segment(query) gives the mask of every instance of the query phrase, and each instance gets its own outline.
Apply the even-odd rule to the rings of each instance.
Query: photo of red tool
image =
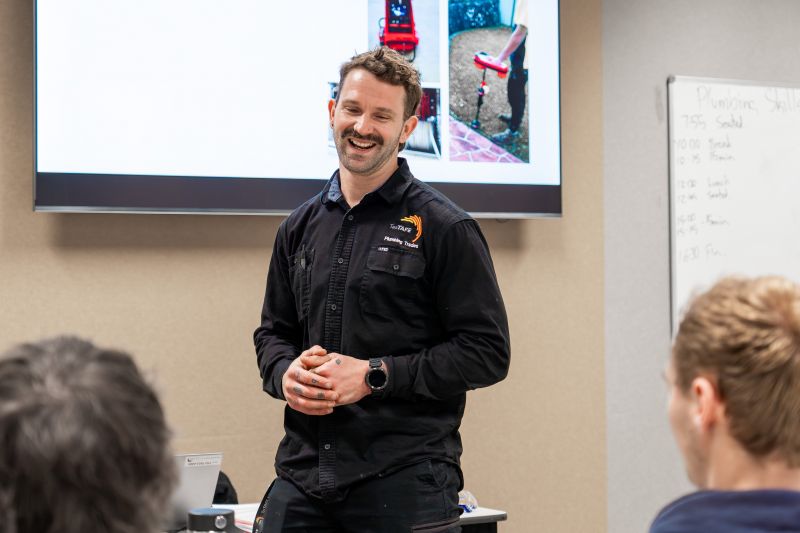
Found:
[[[489,69],[497,72],[498,77],[503,78],[507,76],[509,68],[505,63],[498,62],[491,56],[487,52],[479,51],[474,54],[473,60],[476,67],[480,69]]]
[[[385,7],[385,16],[380,27],[379,36],[380,44],[386,46],[404,54],[412,54],[410,60],[413,61],[419,40],[415,25],[411,0],[386,0]]]
[[[484,95],[489,92],[489,87],[485,80],[487,70],[494,70],[500,78],[506,78],[509,69],[506,63],[498,62],[486,52],[480,51],[474,54],[473,59],[474,65],[479,69],[483,70],[483,74],[481,82],[477,90],[478,99],[475,118],[471,122],[471,127],[476,130],[480,128],[480,122],[479,117]]]

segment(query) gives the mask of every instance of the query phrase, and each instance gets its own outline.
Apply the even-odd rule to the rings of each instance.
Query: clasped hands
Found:
[[[307,415],[326,415],[332,413],[334,407],[354,403],[371,393],[365,381],[365,377],[369,367],[368,361],[336,353],[329,353],[320,346],[315,345],[301,353],[289,366],[282,379],[283,393],[290,407]]]

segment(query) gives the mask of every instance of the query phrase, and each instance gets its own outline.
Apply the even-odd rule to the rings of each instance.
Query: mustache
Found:
[[[350,137],[357,140],[361,140],[367,142],[372,142],[380,145],[384,145],[384,140],[381,136],[374,134],[362,135],[357,132],[352,127],[346,129],[342,132],[341,137],[343,139]]]

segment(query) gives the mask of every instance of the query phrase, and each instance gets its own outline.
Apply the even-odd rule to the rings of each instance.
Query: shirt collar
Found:
[[[340,201],[343,196],[340,185],[339,176],[339,172],[337,169],[330,178],[322,192],[322,203],[334,202],[335,203]]]
[[[410,184],[413,177],[405,158],[398,157],[398,168],[381,187],[374,192],[391,205],[400,200]],[[323,189],[321,201],[324,205],[330,202],[338,203],[343,200],[338,170],[336,170],[331,177]]]

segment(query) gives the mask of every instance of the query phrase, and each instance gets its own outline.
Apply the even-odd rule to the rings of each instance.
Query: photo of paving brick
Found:
[[[451,117],[449,130],[450,136],[450,161],[456,161],[510,163],[523,163],[520,159],[470,128]]]

